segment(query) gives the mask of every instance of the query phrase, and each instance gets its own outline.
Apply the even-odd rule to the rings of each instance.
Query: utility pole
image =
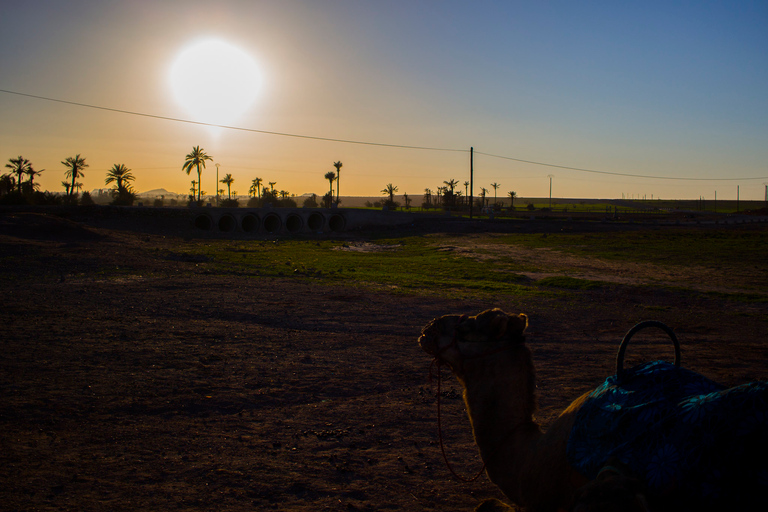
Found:
[[[739,208],[740,196],[740,189],[738,184],[737,187],[737,214],[740,210]]]
[[[548,177],[550,181],[549,201],[549,205],[550,211],[552,208],[552,180],[554,176],[555,175],[549,174]]]
[[[219,204],[219,195],[218,191],[219,175],[219,168],[220,164],[219,163],[215,163],[216,169],[217,169],[216,178],[216,185],[214,191],[215,189],[216,195],[216,205],[218,208]]]
[[[469,198],[470,208],[470,221],[473,217],[473,146],[470,149],[470,194]]]
[[[763,184],[765,187],[765,200],[764,198],[766,208],[768,208],[768,182],[764,182]]]

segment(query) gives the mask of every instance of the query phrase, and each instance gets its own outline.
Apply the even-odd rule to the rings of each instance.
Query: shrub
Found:
[[[91,206],[95,204],[89,192],[86,191],[81,194],[80,201],[80,205],[87,206]]]
[[[132,192],[126,189],[119,191],[113,191],[112,195],[113,199],[111,203],[112,205],[123,206],[132,206],[137,196]]]

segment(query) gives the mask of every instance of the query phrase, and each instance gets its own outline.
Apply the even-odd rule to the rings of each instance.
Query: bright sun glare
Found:
[[[216,39],[206,39],[190,45],[181,52],[171,66],[169,74],[170,86],[176,101],[190,113],[196,121],[225,125],[230,124],[243,114],[253,103],[257,95],[261,81],[261,76],[256,62],[244,51],[226,42]]]

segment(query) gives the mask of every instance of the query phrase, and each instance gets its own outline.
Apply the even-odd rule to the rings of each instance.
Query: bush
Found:
[[[80,200],[80,204],[84,206],[91,206],[95,204],[92,198],[90,193],[86,191],[81,194]]]
[[[153,206],[156,207],[163,207],[164,205],[164,200],[161,198],[156,198],[154,201]]]
[[[136,198],[135,194],[128,190],[123,190],[119,192],[115,191],[112,192],[113,199],[111,203],[112,205],[123,206],[132,206]]]
[[[27,200],[21,193],[17,192],[10,192],[0,197],[0,204],[5,205],[24,205],[29,204]]]
[[[306,198],[303,203],[303,206],[309,208],[316,208],[319,206],[317,200],[317,195],[313,193],[311,196]]]
[[[239,207],[239,203],[237,199],[224,199],[220,201],[221,207],[233,208],[231,207]]]

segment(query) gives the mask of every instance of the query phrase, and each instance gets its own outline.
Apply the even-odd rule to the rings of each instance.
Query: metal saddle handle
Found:
[[[637,324],[629,330],[622,340],[617,356],[617,361],[616,374],[620,382],[624,376],[624,369],[623,367],[625,351],[629,342],[634,335],[641,330],[650,327],[656,327],[661,329],[666,332],[673,342],[675,351],[675,367],[679,369],[681,360],[681,352],[679,342],[672,329],[665,324],[659,321],[650,320],[641,322]]]

